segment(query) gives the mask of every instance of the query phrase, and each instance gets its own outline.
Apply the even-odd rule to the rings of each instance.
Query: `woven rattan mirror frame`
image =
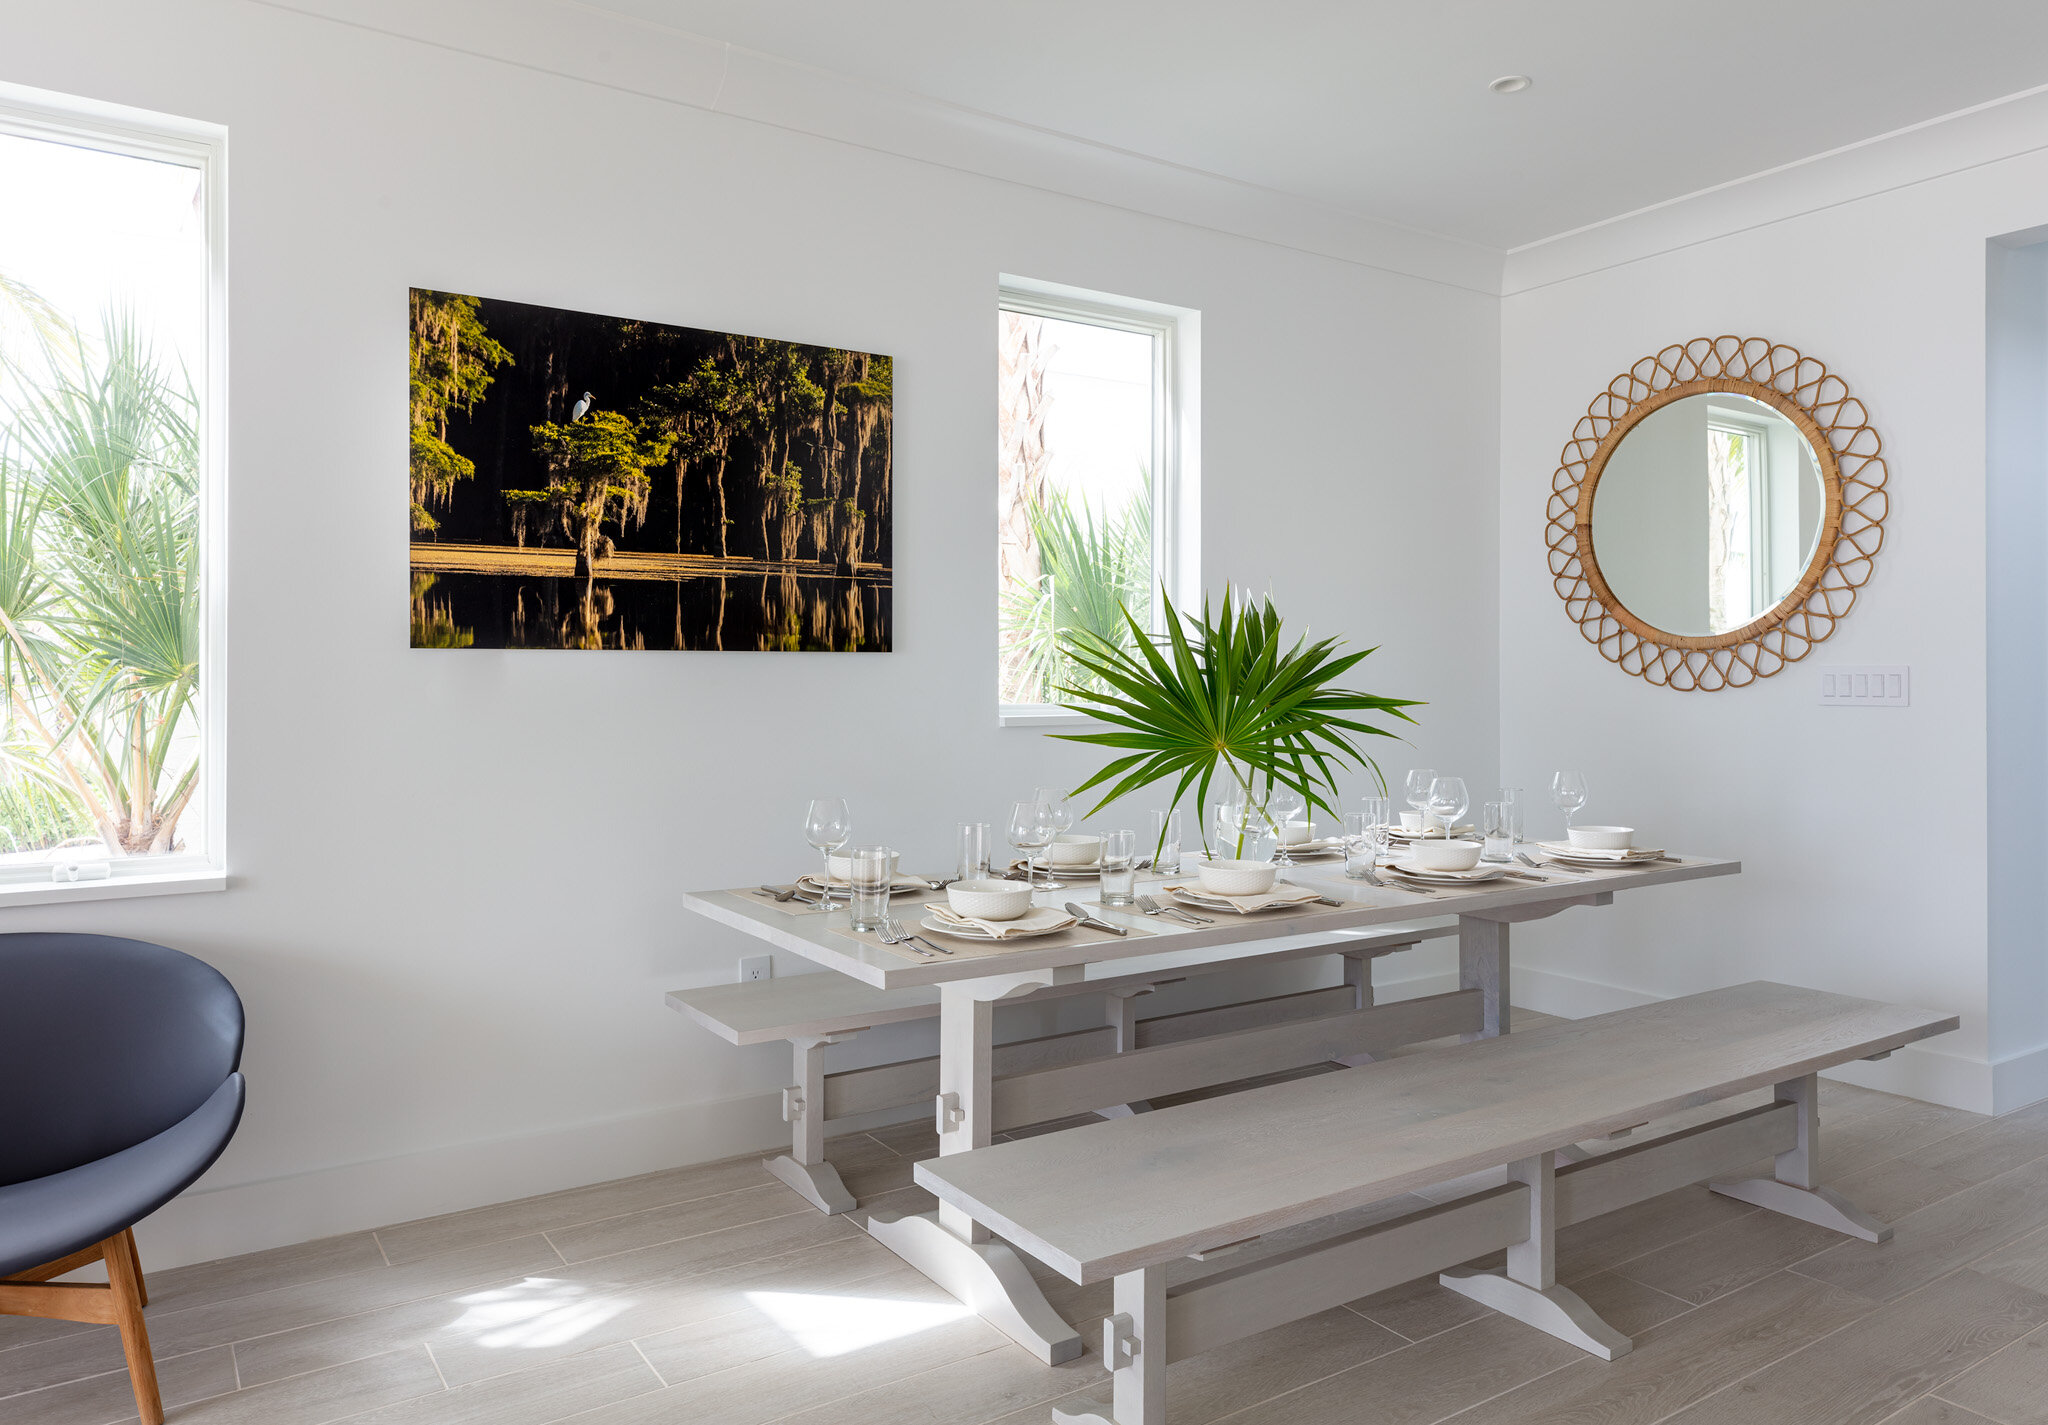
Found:
[[[1883,541],[1888,505],[1882,443],[1861,402],[1819,361],[1766,339],[1720,336],[1673,345],[1634,364],[1593,401],[1563,450],[1547,506],[1549,565],[1556,591],[1585,638],[1626,672],[1681,691],[1716,691],[1748,685],[1802,659],[1845,618],[1871,574]],[[1769,612],[1741,628],[1710,637],[1673,634],[1643,621],[1616,599],[1600,572],[1591,526],[1594,495],[1608,460],[1625,435],[1650,413],[1684,397],[1704,392],[1727,392],[1754,398],[1779,410],[1803,432],[1816,454],[1827,501],[1814,554],[1796,587]]]

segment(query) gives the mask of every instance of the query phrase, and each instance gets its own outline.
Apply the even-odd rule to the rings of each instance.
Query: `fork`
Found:
[[[1543,863],[1539,863],[1525,853],[1518,852],[1515,859],[1523,864],[1532,868],[1544,869]],[[1587,873],[1564,867],[1554,867],[1565,875],[1583,878]]]
[[[877,929],[876,934],[885,945],[894,946],[905,944],[925,958],[933,958],[932,952],[911,940],[902,930],[900,923],[885,919]]]
[[[1199,916],[1175,906],[1164,905],[1155,897],[1148,894],[1141,894],[1136,897],[1136,904],[1148,916],[1172,916],[1190,925],[1201,925],[1214,923],[1211,919]]]
[[[1376,870],[1369,867],[1365,869],[1364,878],[1372,886],[1383,889],[1396,889],[1427,898],[1435,898],[1438,893],[1433,890],[1405,884],[1390,886],[1378,876]]]
[[[902,941],[930,953],[953,955],[953,951],[912,932],[901,921],[891,917],[884,917],[890,929]]]

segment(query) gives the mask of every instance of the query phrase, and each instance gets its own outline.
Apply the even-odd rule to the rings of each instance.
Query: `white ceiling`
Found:
[[[1036,126],[1311,199],[1348,211],[1503,250],[2048,82],[2048,5],[2038,0],[1726,0],[1710,6],[1674,0],[914,0],[583,0],[588,4]],[[1536,83],[1520,95],[1495,96],[1486,83],[1506,73],[1529,73]]]

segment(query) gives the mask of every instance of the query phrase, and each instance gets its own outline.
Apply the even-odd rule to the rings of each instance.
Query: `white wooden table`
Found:
[[[1509,926],[1579,906],[1609,904],[1615,892],[1740,873],[1739,861],[1689,856],[1651,866],[1568,876],[1549,868],[1550,880],[1505,879],[1431,896],[1345,880],[1340,861],[1290,867],[1284,877],[1346,903],[1309,920],[1289,911],[1242,917],[1218,913],[1213,925],[1193,927],[1132,911],[1103,913],[1105,918],[1152,933],[1052,947],[1028,940],[1004,955],[928,959],[851,939],[845,909],[797,917],[754,897],[726,890],[684,894],[685,907],[769,944],[883,989],[937,984],[941,995],[939,1129],[941,1156],[989,1146],[996,1128],[992,1011],[995,1002],[1040,989],[1122,974],[1139,961],[1167,966],[1224,959],[1263,940],[1315,931],[1332,934],[1439,915],[1459,917],[1460,991],[1428,1001],[1429,1028],[1483,1039],[1509,1031]],[[870,1233],[1047,1363],[1069,1360],[1082,1353],[1081,1337],[1048,1305],[1021,1259],[957,1206],[942,1203],[936,1213],[902,1216],[878,1214],[868,1220]],[[1417,1037],[1418,1001],[1365,1012],[1389,1017],[1390,1044]],[[1045,904],[1097,899],[1094,886],[1070,887],[1036,897]],[[904,901],[895,913],[914,922]]]

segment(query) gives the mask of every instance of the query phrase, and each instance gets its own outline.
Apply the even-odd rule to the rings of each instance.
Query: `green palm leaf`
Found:
[[[1360,738],[1398,735],[1384,720],[1414,721],[1405,710],[1422,704],[1335,686],[1375,649],[1341,653],[1336,639],[1283,641],[1280,616],[1269,600],[1257,607],[1227,591],[1213,615],[1206,599],[1199,619],[1180,612],[1163,593],[1167,630],[1161,646],[1124,610],[1124,637],[1112,640],[1093,630],[1073,630],[1062,641],[1066,659],[1084,675],[1061,686],[1062,704],[1107,725],[1108,730],[1052,735],[1119,754],[1074,791],[1076,796],[1101,790],[1094,811],[1146,786],[1171,780],[1173,806],[1192,793],[1199,808],[1216,780],[1260,798],[1282,785],[1298,789],[1312,811],[1336,815],[1337,777],[1348,768],[1365,769],[1382,788],[1385,780]]]

